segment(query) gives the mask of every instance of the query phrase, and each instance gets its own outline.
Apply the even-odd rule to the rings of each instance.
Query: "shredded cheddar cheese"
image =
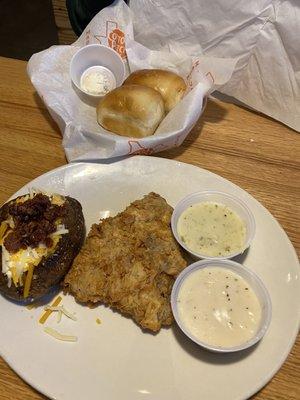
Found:
[[[26,298],[28,297],[30,288],[31,287],[32,277],[33,277],[34,265],[29,265],[28,270],[25,281],[24,291],[23,292],[23,297]]]
[[[39,321],[40,324],[44,324],[49,317],[52,313],[51,309],[47,309],[40,318]],[[51,306],[52,307],[56,307],[61,302],[62,298],[61,296],[58,296],[54,301]]]
[[[59,311],[57,314],[57,323],[60,323],[62,318],[62,311]]]
[[[0,245],[2,245],[3,241],[4,241],[6,232],[8,227],[9,227],[8,223],[5,221],[3,221],[0,226]]]
[[[31,197],[28,195],[24,195],[24,196],[18,198],[14,201],[18,204],[23,203],[29,199]]]
[[[17,287],[18,283],[18,280],[16,272],[16,267],[12,266],[10,270],[12,275],[12,279],[15,286]]]
[[[69,318],[75,321],[77,321],[77,319],[74,314],[73,314],[66,310],[64,306],[62,305],[60,306],[47,306],[44,308],[46,311],[48,310],[56,312],[60,315],[59,320],[60,322],[61,316],[63,314]]]
[[[101,324],[101,320],[98,318],[97,317],[96,322],[97,324]]]
[[[29,310],[31,310],[35,308],[39,307],[40,304],[38,302],[34,302],[34,303],[29,304],[25,307]]]
[[[44,332],[45,332],[56,339],[63,341],[74,342],[75,342],[79,339],[75,336],[71,335],[66,335],[61,333],[54,329],[50,327],[46,327],[44,328]]]

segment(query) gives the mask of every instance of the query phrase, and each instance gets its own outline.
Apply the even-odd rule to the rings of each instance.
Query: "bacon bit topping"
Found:
[[[38,247],[40,243],[44,244],[48,248],[52,246],[53,241],[50,235],[56,231],[55,221],[59,218],[63,217],[65,213],[65,209],[64,205],[51,204],[51,202],[48,196],[41,193],[39,193],[32,198],[21,203],[13,202],[9,207],[9,214],[12,216],[15,227],[5,238],[4,243],[6,249],[11,253],[15,253],[20,249],[25,249],[30,246],[31,248]]]

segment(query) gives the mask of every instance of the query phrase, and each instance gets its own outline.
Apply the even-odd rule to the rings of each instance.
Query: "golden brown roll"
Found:
[[[158,69],[145,69],[143,70],[135,71],[126,79],[123,85],[132,84],[143,85],[154,89],[160,92],[164,100],[166,112],[169,112],[183,97],[185,93],[186,89],[186,84],[183,78],[176,74],[172,72],[164,70]]]
[[[149,87],[136,85],[127,85],[116,88],[101,99],[97,107],[97,119],[99,124],[106,129],[119,135],[138,138],[152,135],[163,118],[165,114],[164,102],[160,93]]]

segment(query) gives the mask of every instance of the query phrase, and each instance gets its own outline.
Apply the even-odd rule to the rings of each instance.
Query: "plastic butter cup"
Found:
[[[87,98],[98,101],[107,93],[102,92],[98,94],[84,89],[82,82],[85,75],[92,72],[99,73],[105,77],[107,89],[107,92],[110,91],[119,86],[123,83],[125,76],[125,66],[122,59],[116,51],[106,46],[94,44],[83,47],[76,52],[72,58],[70,65],[70,76],[73,83],[77,90],[85,98]]]
[[[173,234],[178,243],[192,256],[197,259],[215,259],[219,260],[232,258],[244,252],[250,245],[255,234],[255,220],[253,214],[245,203],[238,198],[227,193],[216,191],[203,191],[193,193],[183,198],[174,208],[171,220],[171,226]],[[237,251],[232,252],[225,255],[215,256],[210,256],[204,253],[196,252],[189,248],[180,237],[177,229],[178,221],[182,213],[189,207],[196,204],[202,203],[203,202],[212,202],[221,204],[227,206],[241,218],[245,225],[246,231],[246,235],[244,245]]]
[[[198,261],[185,268],[178,276],[173,286],[171,296],[171,305],[173,314],[176,322],[185,335],[197,344],[206,349],[214,352],[223,353],[237,352],[249,348],[259,342],[267,332],[271,321],[272,309],[271,299],[267,290],[260,278],[252,271],[240,264],[230,260],[201,260],[203,261]],[[180,289],[186,278],[195,271],[211,267],[221,267],[233,272],[243,278],[253,290],[259,301],[261,309],[261,317],[258,329],[251,339],[246,341],[239,345],[232,347],[228,347],[212,345],[200,340],[191,333],[180,317],[178,310],[178,297]]]

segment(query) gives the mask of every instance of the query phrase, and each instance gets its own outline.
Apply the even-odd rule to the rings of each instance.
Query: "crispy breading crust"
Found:
[[[174,239],[170,227],[172,209],[162,197],[154,193],[150,193],[141,200],[137,200],[116,216],[112,218],[108,218],[97,224],[93,224],[84,246],[75,260],[71,269],[65,278],[64,285],[65,290],[73,294],[77,301],[84,302],[102,302],[132,317],[142,328],[157,331],[164,325],[169,325],[174,321],[170,305],[170,295],[175,277],[187,264],[178,245]]]

